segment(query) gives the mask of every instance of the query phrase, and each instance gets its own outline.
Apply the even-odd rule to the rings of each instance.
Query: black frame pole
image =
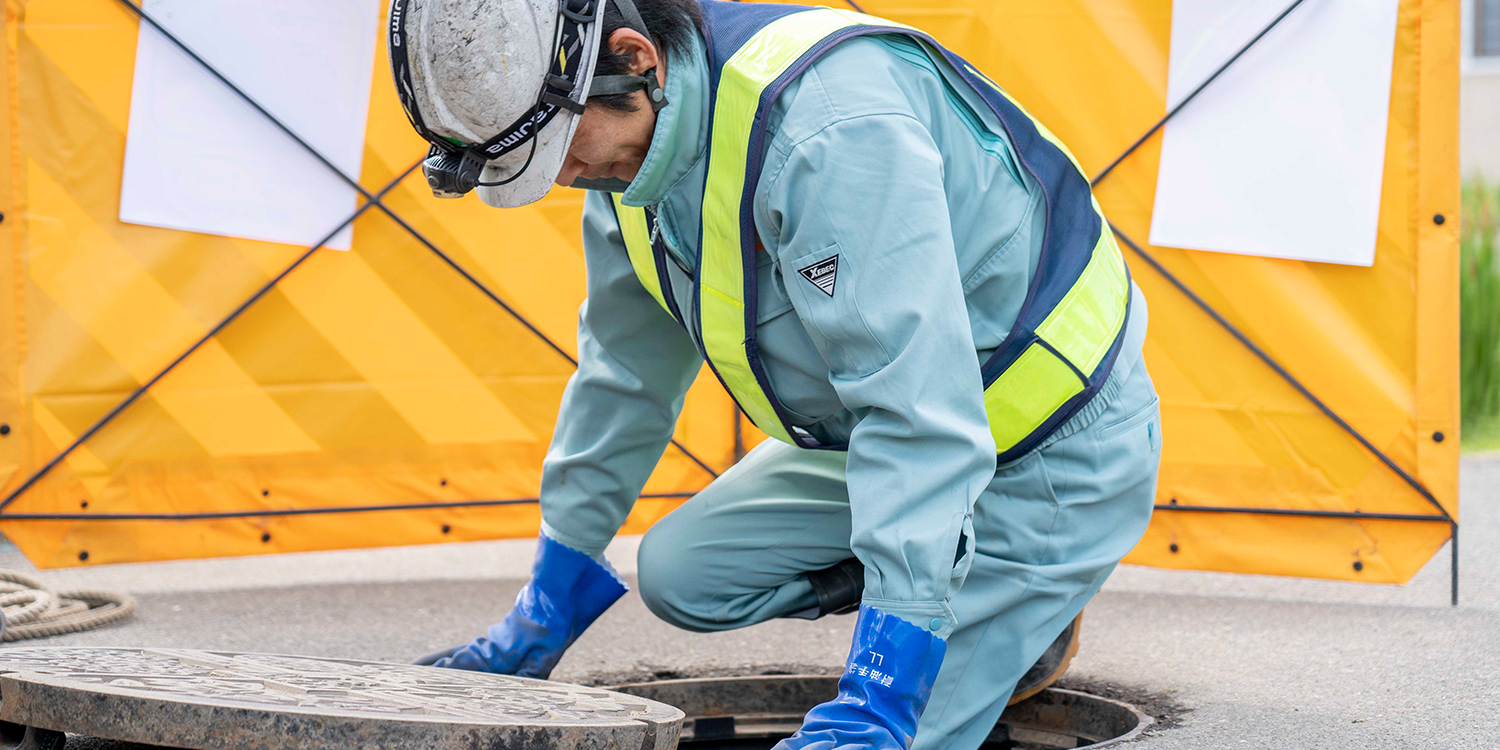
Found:
[[[1460,564],[1459,541],[1459,526],[1456,520],[1450,522],[1450,596],[1451,606],[1457,607],[1459,603],[1459,574]]]
[[[398,511],[446,509],[540,504],[540,498],[487,499],[428,503],[409,503],[378,505],[335,506],[184,513],[25,513],[5,514],[0,517],[7,521],[185,521],[276,517]],[[694,493],[677,492],[673,493],[642,493],[641,499],[674,499],[691,497]]]
[[[1187,512],[1288,516],[1316,518],[1363,520],[1388,520],[1422,522],[1453,523],[1451,519],[1442,515],[1352,511],[1338,511],[1303,509],[1273,508],[1246,506],[1214,506],[1181,504],[1173,502],[1169,504],[1156,504],[1154,509]]]

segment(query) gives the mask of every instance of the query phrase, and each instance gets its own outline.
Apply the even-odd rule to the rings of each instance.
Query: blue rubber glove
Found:
[[[844,675],[840,678],[838,698],[809,710],[800,729],[793,736],[778,743],[773,750],[832,750],[836,748],[873,748],[881,750],[905,750],[910,747],[918,719],[928,701],[946,650],[946,642],[904,619],[861,604],[851,650]]]
[[[485,635],[434,662],[432,666],[546,679],[565,651],[591,623],[628,590],[613,572],[589,556],[568,547],[542,534],[540,538],[530,580],[518,595],[513,609],[502,622],[490,627]]]

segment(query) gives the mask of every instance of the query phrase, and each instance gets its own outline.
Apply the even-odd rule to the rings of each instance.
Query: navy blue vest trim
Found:
[[[743,272],[746,286],[745,305],[746,354],[749,365],[789,435],[803,448],[846,450],[848,444],[822,445],[795,428],[771,387],[756,344],[757,276],[753,203],[764,156],[765,117],[786,87],[835,45],[854,37],[881,34],[897,34],[914,38],[937,50],[994,112],[1008,136],[1020,164],[1035,179],[1043,191],[1047,216],[1038,268],[1011,332],[980,369],[986,388],[1038,338],[1035,330],[1082,274],[1102,233],[1102,218],[1093,208],[1090,184],[1067,155],[1039,132],[1034,121],[986,80],[975,73],[968,62],[924,33],[898,27],[859,25],[839,29],[815,45],[762,91],[752,128],[740,209]],[[766,24],[791,14],[812,9],[804,6],[740,3],[704,0],[710,74],[710,101],[715,103],[722,69],[732,55]],[[1091,374],[1081,374],[1086,386],[1027,438],[998,456],[1001,462],[1026,454],[1076,413],[1103,388],[1124,340],[1124,324],[1107,354]],[[701,312],[693,317],[701,340]],[[695,285],[695,295],[701,300],[701,285]]]
[[[677,303],[670,279],[668,268],[667,253],[665,241],[655,229],[656,217],[653,211],[647,208],[646,213],[648,230],[655,236],[653,243],[653,255],[658,277],[658,284],[664,301],[673,318],[686,329],[685,318]]]
[[[708,56],[711,90],[717,89],[720,72],[728,59],[762,28],[774,21],[791,14],[811,10],[808,6],[762,3],[727,2],[722,0],[702,0],[701,4],[711,44]]]

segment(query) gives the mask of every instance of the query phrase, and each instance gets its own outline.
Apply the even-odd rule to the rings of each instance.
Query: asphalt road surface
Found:
[[[1405,587],[1121,567],[1086,613],[1081,651],[1066,679],[1070,686],[1106,690],[1133,700],[1166,724],[1131,746],[1143,750],[1255,747],[1305,749],[1500,748],[1500,457],[1466,458],[1461,474],[1462,606],[1448,606],[1448,553],[1443,551]],[[52,586],[124,589],[138,595],[141,611],[129,624],[29,644],[165,647],[272,652],[404,662],[429,651],[467,640],[503,616],[530,567],[531,540],[199,561],[106,566],[37,573]],[[751,672],[786,666],[829,671],[839,669],[848,647],[853,618],[773,622],[740,631],[715,634],[687,634],[655,619],[632,592],[582,637],[558,667],[553,679],[599,683],[643,673],[667,675]],[[621,538],[608,554],[627,577],[633,575],[635,539]],[[0,550],[0,567],[33,570],[13,548]]]

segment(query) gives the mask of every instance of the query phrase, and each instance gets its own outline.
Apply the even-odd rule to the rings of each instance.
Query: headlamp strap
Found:
[[[486,160],[496,159],[527,143],[562,109],[580,115],[585,107],[586,93],[575,89],[585,60],[582,49],[588,25],[598,22],[594,17],[601,9],[596,0],[560,0],[559,5],[560,19],[556,46],[537,106],[485,142],[466,150],[481,152]]]
[[[408,0],[392,0],[388,27],[393,75],[399,99],[410,123],[426,141],[435,142],[440,138],[428,129],[421,117],[411,78],[411,62],[408,55],[409,38],[405,28]]]
[[[569,111],[575,114],[582,114],[585,109],[585,104],[571,98],[572,92],[570,86],[571,82],[561,76],[549,75],[546,79],[541,99],[543,103],[552,105]]]
[[[629,93],[643,88],[654,112],[659,111],[668,103],[665,94],[656,79],[654,67],[646,71],[640,76],[619,75],[615,76],[596,76],[591,83],[589,96]],[[626,26],[633,29],[650,40],[651,35],[632,0],[610,0],[619,11]],[[601,45],[607,44],[609,40],[601,40]]]

